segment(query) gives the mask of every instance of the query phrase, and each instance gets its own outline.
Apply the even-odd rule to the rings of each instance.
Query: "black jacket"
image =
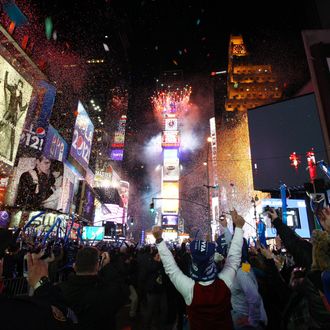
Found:
[[[293,257],[296,264],[307,269],[310,269],[312,264],[312,244],[309,242],[299,237],[295,232],[282,222],[282,221],[279,217],[273,221],[273,226],[276,228],[277,232],[281,239],[284,245],[287,250]]]
[[[85,276],[79,276],[75,275],[69,279],[69,280],[58,285],[65,302],[77,315],[79,323],[79,329],[87,330],[100,329],[105,328],[110,330],[115,329],[116,323],[116,315],[118,310],[126,301],[127,295],[116,281],[111,282],[106,278],[97,275]]]

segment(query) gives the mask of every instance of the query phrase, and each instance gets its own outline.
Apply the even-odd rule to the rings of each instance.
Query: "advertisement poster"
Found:
[[[56,89],[51,85],[44,81],[40,81],[36,89],[34,90],[28,111],[28,115],[25,122],[23,133],[22,132],[20,143],[22,147],[28,148],[29,152],[29,155],[32,155],[33,150],[41,151],[43,149],[45,142],[51,114],[55,99],[56,93]]]
[[[112,204],[105,204],[97,203],[95,210],[94,225],[101,226],[104,220],[105,221],[112,221],[118,223],[123,223],[125,214],[124,209],[125,208],[118,206],[120,205]]]
[[[51,160],[43,156],[38,158],[28,157],[30,158],[20,157],[17,168],[16,168],[13,180],[8,188],[7,205],[21,207],[28,210],[50,209],[57,210],[59,209],[59,201],[62,195],[63,175],[63,163],[56,160]]]
[[[71,145],[70,154],[84,169],[88,168],[89,161],[91,150],[92,141],[93,137],[94,127],[88,115],[81,102],[79,100],[78,105],[78,112],[74,129],[73,140]]]
[[[58,160],[63,162],[67,157],[68,149],[68,145],[58,131],[51,125],[49,125],[47,135],[46,142],[44,147],[43,154],[50,159],[53,159]]]
[[[179,136],[179,132],[177,131],[163,131],[162,138],[162,147],[179,147],[180,145]]]
[[[64,213],[68,213],[70,210],[71,203],[73,199],[74,194],[75,180],[75,175],[67,165],[64,165],[64,175],[63,180],[62,193],[58,209],[59,210]]]
[[[0,142],[0,160],[11,166],[13,166],[16,156],[21,134],[23,129],[32,92],[32,86],[0,55]]]
[[[163,181],[178,181],[179,179],[179,160],[178,158],[176,159],[164,159],[163,174]]]
[[[7,177],[0,177],[0,206],[3,206],[5,203],[5,198],[7,190],[8,182],[9,182],[9,178]]]
[[[78,213],[83,218],[87,220],[93,221],[94,217],[94,206],[95,196],[93,191],[89,185],[84,181],[80,181],[79,184],[79,189],[78,196],[82,196],[80,198],[79,204]]]

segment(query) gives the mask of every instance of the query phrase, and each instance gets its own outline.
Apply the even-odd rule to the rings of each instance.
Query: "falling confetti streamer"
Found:
[[[54,31],[53,34],[53,40],[55,40],[56,42],[57,38],[57,31]]]
[[[45,33],[48,41],[49,39],[50,41],[50,39],[52,35],[53,25],[51,17],[47,17],[45,20]]]
[[[198,18],[196,23],[197,27],[200,23],[200,19]]]
[[[104,43],[103,44],[104,49],[106,52],[110,52],[108,51],[110,50],[108,45]]]
[[[177,66],[178,64],[179,63],[175,60],[171,61]]]

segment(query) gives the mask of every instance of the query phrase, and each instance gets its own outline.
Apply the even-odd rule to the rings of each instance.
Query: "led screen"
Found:
[[[291,228],[295,230],[296,234],[303,238],[310,238],[310,232],[308,220],[307,210],[305,200],[287,199],[287,225],[291,227]],[[281,199],[264,199],[261,201],[261,205],[263,208],[268,205],[273,208],[277,209],[282,207],[282,203]],[[276,231],[274,227],[272,229],[270,220],[265,216],[264,219],[266,223],[267,227],[266,232],[266,238],[272,238],[276,236]]]
[[[165,215],[163,216],[162,217],[162,225],[165,226],[178,226],[178,216],[174,215]]]
[[[179,199],[178,201],[179,195],[179,182],[163,182],[162,189],[162,213],[165,214],[178,214],[179,204]]]
[[[111,150],[111,152],[110,159],[116,161],[122,161],[123,159],[124,150],[122,149],[115,149]]]
[[[178,157],[178,150],[176,149],[164,149],[163,152],[164,156],[164,160],[171,159],[177,159]]]
[[[177,131],[163,131],[162,138],[162,147],[179,147],[180,145],[179,136],[179,132]]]
[[[14,163],[16,156],[21,134],[23,129],[31,96],[32,92],[32,86],[0,55],[0,138],[0,160],[12,166]]]
[[[178,181],[179,179],[179,160],[178,158],[176,159],[164,159],[163,172],[163,180],[166,181]]]
[[[310,94],[260,107],[248,111],[248,116],[250,140],[254,187],[257,190],[270,191],[268,190],[278,189],[281,183],[285,183],[288,187],[297,186],[302,186],[305,182],[309,182],[309,174],[306,170],[307,164],[306,153],[314,148],[316,161],[323,159],[327,161],[320,123],[315,100],[314,94]],[[300,164],[297,169],[290,165],[290,155],[294,152],[300,156]],[[318,169],[318,176],[325,178],[322,172]]]
[[[85,240],[90,240],[99,241],[103,240],[104,236],[104,227],[97,227],[91,226],[87,226],[83,228],[82,238]]]

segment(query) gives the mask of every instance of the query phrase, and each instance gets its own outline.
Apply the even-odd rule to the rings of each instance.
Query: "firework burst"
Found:
[[[183,117],[184,113],[188,112],[191,105],[190,103],[191,87],[185,87],[182,89],[170,90],[166,90],[158,91],[151,99],[154,110],[156,117],[160,120],[168,115],[174,114],[178,118]]]

